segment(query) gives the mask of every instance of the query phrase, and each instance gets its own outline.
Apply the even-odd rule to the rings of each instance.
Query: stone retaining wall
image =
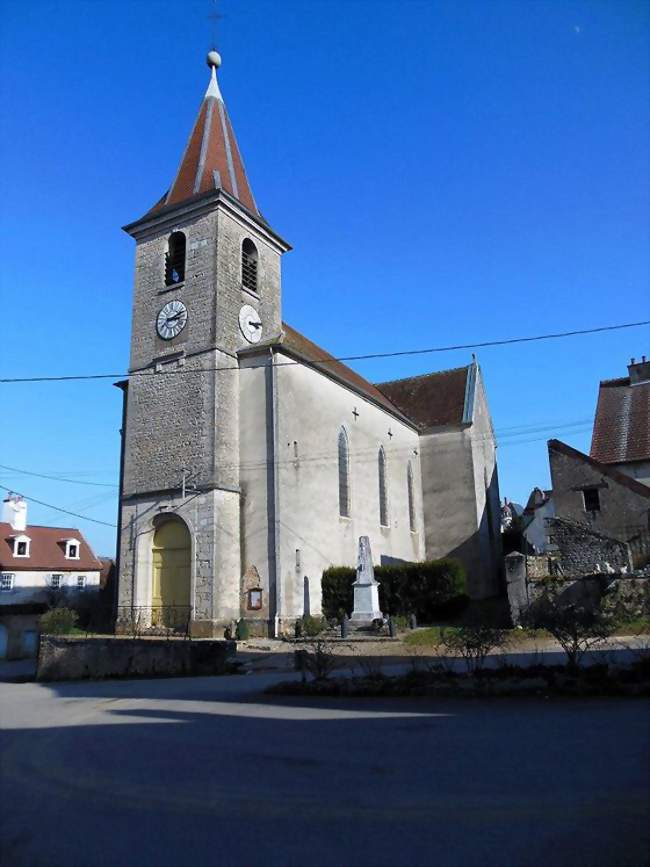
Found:
[[[236,642],[223,640],[200,640],[153,638],[133,638],[117,636],[80,638],[63,636],[43,635],[40,641],[37,668],[37,680],[42,681],[136,677],[163,677],[222,674],[226,669],[228,660],[236,655]]]
[[[606,592],[612,604],[626,611],[630,618],[650,616],[650,572],[644,570],[630,574],[591,573],[578,576],[558,576],[553,570],[553,559],[545,555],[534,556],[513,552],[505,557],[508,601],[513,625],[520,623],[522,613],[544,592],[547,578],[551,578],[562,585],[562,595],[567,601],[595,607],[600,604],[602,596]]]

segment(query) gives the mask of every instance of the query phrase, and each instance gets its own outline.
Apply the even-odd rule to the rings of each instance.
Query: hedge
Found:
[[[465,572],[460,562],[453,558],[414,563],[404,563],[375,567],[375,576],[379,584],[379,599],[382,612],[392,616],[407,616],[414,613],[420,622],[431,622],[436,619],[458,613],[469,602],[466,593]],[[343,615],[349,616],[353,608],[353,583],[356,579],[356,570],[350,567],[329,567],[322,575],[322,603],[324,615],[328,618],[341,619]]]
[[[75,610],[65,607],[58,607],[45,612],[40,618],[39,622],[41,634],[68,634],[73,632],[78,620],[78,615]]]

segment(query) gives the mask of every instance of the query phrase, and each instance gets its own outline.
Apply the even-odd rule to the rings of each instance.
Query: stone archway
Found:
[[[189,618],[191,601],[191,540],[189,531],[185,523],[176,518],[171,518],[159,524],[154,533],[152,551],[152,623],[173,627],[185,626]]]

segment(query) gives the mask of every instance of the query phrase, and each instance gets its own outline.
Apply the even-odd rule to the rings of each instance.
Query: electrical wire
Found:
[[[274,367],[301,365],[312,366],[354,361],[413,356],[462,350],[501,346],[563,338],[627,329],[650,325],[650,320],[604,326],[593,328],[551,333],[536,336],[509,338],[448,346],[334,357],[296,361],[277,362]],[[5,384],[44,382],[56,382],[126,378],[151,374],[152,367],[144,370],[122,373],[82,374],[54,376],[14,377],[0,377],[0,383]],[[248,370],[268,366],[265,364],[253,364],[242,368],[238,365],[227,366],[216,368],[194,368],[182,367],[167,371],[159,371],[157,375],[183,375],[207,372],[221,373],[231,371]]]
[[[26,475],[51,480],[70,483],[80,485],[100,487],[119,488],[116,484],[71,479],[24,470],[9,466],[0,464],[0,469],[4,469],[22,475]]]
[[[10,493],[15,493],[27,501],[32,502],[53,510],[64,513],[77,518],[112,528],[117,528],[116,524],[110,523],[68,510],[61,507],[50,504],[0,484],[0,488]]]

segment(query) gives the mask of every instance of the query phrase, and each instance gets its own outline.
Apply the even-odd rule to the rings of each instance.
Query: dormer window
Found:
[[[241,258],[242,276],[242,285],[250,291],[257,292],[258,288],[257,271],[258,273],[258,253],[255,245],[249,238],[245,238],[242,244],[242,254]]]
[[[80,545],[78,540],[74,539],[65,540],[66,551],[65,552],[66,559],[79,559],[79,555]]]
[[[20,535],[15,537],[13,541],[14,549],[14,557],[27,558],[30,556],[30,545],[31,541],[30,538],[25,535]]]
[[[185,277],[186,243],[186,238],[183,232],[175,232],[170,235],[168,242],[167,251],[165,257],[165,285],[170,286],[184,281]]]

